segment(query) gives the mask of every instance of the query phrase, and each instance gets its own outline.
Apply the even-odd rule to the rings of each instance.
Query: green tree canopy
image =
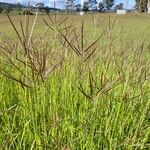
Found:
[[[115,6],[115,10],[122,9],[123,9],[124,4],[122,3],[119,4]]]
[[[114,0],[104,0],[104,3],[108,11],[111,11],[109,10],[113,7],[114,3]]]

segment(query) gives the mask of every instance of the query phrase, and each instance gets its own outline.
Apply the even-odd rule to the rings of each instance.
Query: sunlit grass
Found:
[[[39,16],[34,27],[33,36],[31,33],[33,22],[35,16],[30,18],[30,24],[20,27],[20,17],[13,16],[9,19],[4,16],[0,18],[0,32],[2,33],[0,47],[0,124],[0,149],[46,149],[56,149],[60,150],[85,149],[89,150],[108,149],[149,149],[150,145],[150,84],[150,66],[149,61],[150,57],[149,50],[149,32],[148,27],[150,22],[147,15],[129,15],[125,16],[105,15],[95,15],[87,15],[83,16],[71,15],[49,16]],[[22,21],[24,21],[24,17],[21,17]],[[30,25],[29,32],[27,30]]]

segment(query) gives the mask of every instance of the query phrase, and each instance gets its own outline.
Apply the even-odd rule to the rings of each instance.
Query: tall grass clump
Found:
[[[148,55],[149,49],[140,41],[136,38],[130,41],[123,41],[124,45],[122,45],[121,37],[114,32],[119,22],[113,17],[106,17],[104,26],[100,24],[98,15],[92,15],[93,22],[87,23],[84,17],[77,24],[70,20],[70,16],[65,16],[50,15],[42,18],[45,29],[40,35],[35,33],[38,19],[37,13],[35,17],[32,21],[29,16],[25,16],[25,25],[20,19],[20,27],[16,26],[12,19],[8,14],[8,19],[14,31],[12,34],[16,34],[16,39],[6,38],[0,45],[0,135],[0,149],[39,149],[43,150],[52,149],[64,150],[81,149],[150,149],[150,147],[150,89],[150,65]]]

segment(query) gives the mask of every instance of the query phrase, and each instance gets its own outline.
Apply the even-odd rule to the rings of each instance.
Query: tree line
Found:
[[[84,4],[77,4],[76,5],[75,0],[66,0],[66,6],[65,4],[66,11],[73,11],[71,10],[81,11],[88,12],[90,10],[102,12],[109,12],[114,5],[115,5],[115,7],[113,8],[116,9],[123,9],[123,3],[121,3],[117,5],[116,5],[115,4],[114,1],[115,0],[104,0],[101,2],[96,1],[98,0],[88,0],[84,2],[82,3]]]
[[[97,0],[88,0],[83,2],[83,4],[79,3],[76,3],[76,0],[66,0],[65,4],[64,5],[64,11],[70,12],[73,11],[81,11],[88,12],[89,10],[101,12],[109,12],[113,7],[113,10],[122,9],[123,9],[124,6],[123,3],[122,3],[115,5],[114,0],[104,0],[101,2],[100,2]],[[3,3],[0,2],[0,13],[10,13],[10,12],[15,10],[15,11],[20,13],[23,12],[25,13],[27,11],[26,8],[28,7],[23,6],[19,3],[15,4],[11,4]],[[55,8],[56,6],[54,1],[54,5],[53,8],[51,8],[47,6],[44,5],[44,3],[39,3],[35,4],[35,6],[30,7],[30,11],[32,11],[32,12],[38,9],[39,12],[44,13],[48,13],[52,11],[57,11],[60,9]],[[150,0],[135,0],[136,3],[135,8],[138,12],[147,12],[148,10],[148,2],[150,2]],[[26,13],[29,13],[29,9],[28,12]]]
[[[60,9],[55,8],[51,8],[47,6],[44,5],[44,3],[38,3],[34,5],[36,6],[29,6],[31,7],[21,5],[21,3],[13,4],[6,3],[0,2],[0,14],[7,14],[5,13],[10,14],[10,13],[23,14],[30,14],[30,15],[34,14],[34,12],[38,10],[40,13],[49,13],[51,11],[57,11]]]
[[[123,9],[123,4],[121,3],[117,5],[114,4],[114,0],[103,0],[103,2],[99,2],[96,0],[88,0],[86,1],[82,4],[76,3],[75,0],[66,0],[66,2],[64,4],[64,8],[63,10],[68,12],[75,11],[81,11],[88,12],[90,10],[102,12],[109,12],[113,6],[115,6],[114,9]],[[30,12],[30,14],[29,12],[29,10],[26,10],[27,7],[23,6],[19,3],[15,4],[11,4],[3,3],[0,2],[0,13],[8,13],[8,14],[14,11],[18,12],[19,14],[22,13],[24,14],[24,12],[29,13],[30,15],[32,11],[33,12],[37,10],[41,13],[48,13],[52,11],[58,11],[60,10],[56,8],[55,9],[56,5],[54,1],[53,8],[51,8],[49,7],[44,5],[44,3],[38,3],[33,6],[30,6]]]

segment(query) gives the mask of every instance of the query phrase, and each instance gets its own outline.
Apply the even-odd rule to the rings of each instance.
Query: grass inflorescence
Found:
[[[25,16],[24,20],[20,19],[18,26],[9,15],[7,16],[11,26],[13,36],[6,36],[3,34],[0,45],[0,136],[0,149],[46,149],[57,149],[61,150],[84,149],[145,149],[149,149],[150,145],[150,98],[150,81],[149,46],[141,40],[136,38],[126,39],[123,29],[124,24],[120,23],[122,18],[118,19],[117,17],[105,15],[102,19],[100,15],[86,15],[78,18],[76,22],[69,15],[55,15],[43,16],[39,26],[38,13],[35,17]],[[91,18],[91,23],[87,22],[87,18]],[[129,19],[133,16],[128,16]]]

